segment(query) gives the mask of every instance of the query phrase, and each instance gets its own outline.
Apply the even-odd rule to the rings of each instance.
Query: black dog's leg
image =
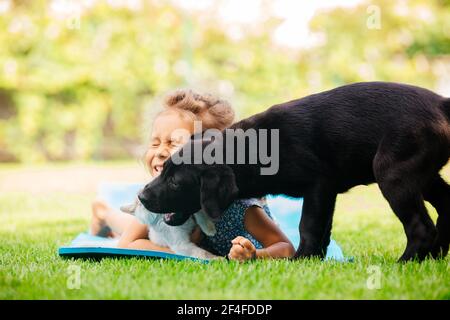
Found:
[[[444,258],[447,254],[449,250],[450,238],[450,186],[439,176],[436,177],[424,191],[424,198],[436,209],[438,216],[436,226],[438,234],[437,234],[431,253],[433,258]]]
[[[327,227],[322,240],[321,250],[325,253],[323,254],[326,255],[327,251],[331,238],[332,221],[333,215],[332,215],[329,220]]]
[[[319,180],[314,186],[304,197],[302,216],[299,228],[301,238],[300,245],[294,257],[295,258],[302,258],[316,256],[323,258],[325,256],[330,237],[332,220],[336,200],[337,192],[333,189],[331,181],[325,180]]]
[[[422,133],[408,135],[403,132],[402,134],[395,134],[385,138],[385,143],[381,144],[374,159],[373,167],[376,180],[382,193],[389,203],[392,209],[402,223],[407,237],[407,246],[399,261],[406,261],[415,259],[422,260],[430,253],[437,233],[436,229],[426,209],[422,192],[423,188],[435,174],[436,169],[432,165],[435,161],[435,156],[432,149],[433,142],[425,139],[426,135]]]
[[[421,193],[417,191],[412,191],[408,190],[406,185],[396,185],[388,183],[381,183],[379,187],[393,210],[402,223],[407,237],[407,245],[405,251],[398,261],[406,261],[416,259],[420,261],[424,259],[431,251],[436,233],[436,229],[426,210]]]

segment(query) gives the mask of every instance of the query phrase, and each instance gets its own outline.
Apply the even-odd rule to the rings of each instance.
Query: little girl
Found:
[[[226,256],[230,259],[241,261],[257,258],[286,258],[294,255],[295,251],[291,243],[273,221],[267,205],[258,199],[235,200],[226,210],[221,218],[216,224],[217,233],[211,237],[204,235],[198,227],[191,236],[191,240],[207,250],[217,255]],[[221,130],[231,125],[234,118],[234,111],[226,101],[216,99],[209,95],[200,95],[191,91],[184,90],[175,92],[167,97],[164,104],[165,109],[156,116],[153,123],[150,142],[145,158],[145,163],[152,177],[158,176],[162,171],[163,163],[187,141],[194,132],[194,121],[202,121],[202,129],[215,128]],[[170,252],[170,249],[157,246],[148,239],[148,230],[147,226],[139,222],[134,216],[118,212],[99,199],[93,202],[93,211],[91,229],[91,233],[95,235],[107,235],[120,236],[118,247],[155,250]],[[176,131],[179,136],[172,136]]]

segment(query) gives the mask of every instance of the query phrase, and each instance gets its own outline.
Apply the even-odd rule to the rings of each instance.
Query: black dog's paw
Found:
[[[424,251],[420,252],[410,250],[406,250],[403,254],[398,260],[397,262],[401,263],[412,262],[421,262],[427,258],[427,257],[432,258],[432,254],[429,250],[425,252]]]
[[[298,249],[293,257],[293,259],[300,259],[317,258],[324,259],[325,257],[326,251],[325,251],[319,246],[315,248],[309,248],[305,247],[301,247]]]
[[[447,244],[448,245],[435,244],[432,249],[430,254],[433,259],[443,259],[447,256],[449,249],[449,245]]]

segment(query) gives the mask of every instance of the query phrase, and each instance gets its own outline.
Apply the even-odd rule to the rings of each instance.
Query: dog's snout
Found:
[[[138,198],[141,203],[147,208],[150,202],[151,202],[145,194],[144,191],[142,191],[138,194]]]
[[[148,189],[147,185],[137,196],[139,200],[145,208],[149,211],[157,213],[162,213],[160,209],[160,202],[157,195],[154,191]]]

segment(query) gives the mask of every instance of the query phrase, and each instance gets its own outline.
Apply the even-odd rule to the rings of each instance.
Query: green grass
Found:
[[[401,226],[378,191],[377,186],[357,187],[347,194],[339,197],[333,230],[333,236],[342,247],[345,253],[356,258],[353,263],[322,262],[317,260],[295,261],[258,261],[242,264],[223,261],[214,262],[208,265],[192,262],[132,259],[104,259],[100,261],[64,260],[57,256],[57,246],[67,243],[78,233],[85,230],[88,226],[90,202],[94,194],[78,193],[40,193],[31,195],[18,191],[0,193],[0,299],[215,299],[450,299],[450,288],[449,257],[441,261],[427,260],[422,263],[395,263],[405,246],[405,237]],[[367,283],[371,273],[371,267],[380,268],[380,289],[369,289]],[[71,289],[72,268],[80,268],[80,289]],[[434,220],[437,214],[428,206]]]

